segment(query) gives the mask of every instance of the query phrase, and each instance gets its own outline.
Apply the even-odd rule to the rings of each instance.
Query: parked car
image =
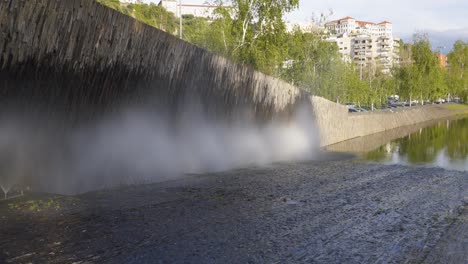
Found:
[[[392,95],[387,97],[387,101],[388,105],[398,105],[399,103],[399,99],[401,98],[397,95]]]
[[[361,105],[361,107],[360,108],[364,110],[369,111],[373,108],[367,105]]]
[[[354,103],[346,103],[345,106],[349,108],[356,108],[356,104]]]
[[[445,99],[441,98],[439,98],[435,100],[436,105],[437,104],[441,104],[446,102]]]

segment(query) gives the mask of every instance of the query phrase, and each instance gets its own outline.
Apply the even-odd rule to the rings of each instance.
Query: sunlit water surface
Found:
[[[381,146],[374,150],[362,155],[362,158],[366,160],[380,162],[387,164],[394,164],[417,165],[446,168],[447,169],[463,171],[468,171],[468,118],[454,120],[444,120],[431,127],[423,128],[402,138],[396,139]]]

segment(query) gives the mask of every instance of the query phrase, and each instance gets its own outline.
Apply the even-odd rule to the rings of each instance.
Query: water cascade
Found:
[[[5,182],[8,174],[15,184],[53,192],[74,193],[105,187],[159,180],[174,174],[195,173],[295,159],[309,159],[313,154],[312,148],[316,147],[309,94],[291,85],[215,55],[91,0],[8,0],[0,2],[0,132],[0,142],[14,142],[0,145],[1,162],[8,164],[0,173],[0,181]]]
[[[0,183],[0,187],[2,190],[4,194],[4,198],[5,200],[8,199],[8,193],[11,187],[12,186],[8,186],[4,184]]]

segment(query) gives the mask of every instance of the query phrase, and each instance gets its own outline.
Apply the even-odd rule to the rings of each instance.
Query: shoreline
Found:
[[[338,152],[359,154],[363,154],[373,150],[384,144],[392,141],[399,138],[402,138],[420,130],[421,129],[430,127],[440,122],[448,120],[455,120],[468,118],[468,112],[464,113],[458,113],[454,115],[448,117],[444,117],[409,125],[407,125],[376,133],[364,136],[360,136],[336,143],[330,145],[324,146],[324,149],[328,151]]]

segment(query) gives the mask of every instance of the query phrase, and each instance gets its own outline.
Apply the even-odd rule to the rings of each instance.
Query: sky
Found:
[[[348,16],[354,17],[355,19],[373,22],[380,22],[386,20],[393,23],[394,36],[400,37],[406,42],[411,42],[413,33],[420,32],[424,32],[428,34],[434,49],[438,49],[445,53],[451,49],[455,40],[460,39],[468,42],[468,0],[386,0],[382,1],[370,0],[300,0],[300,8],[292,13],[287,15],[286,19],[290,22],[297,23],[305,23],[310,22],[313,15],[328,14],[329,10],[333,10],[333,15],[329,18],[332,20]],[[185,4],[203,4],[207,0],[180,0]],[[159,0],[145,0],[148,1],[159,2]]]

